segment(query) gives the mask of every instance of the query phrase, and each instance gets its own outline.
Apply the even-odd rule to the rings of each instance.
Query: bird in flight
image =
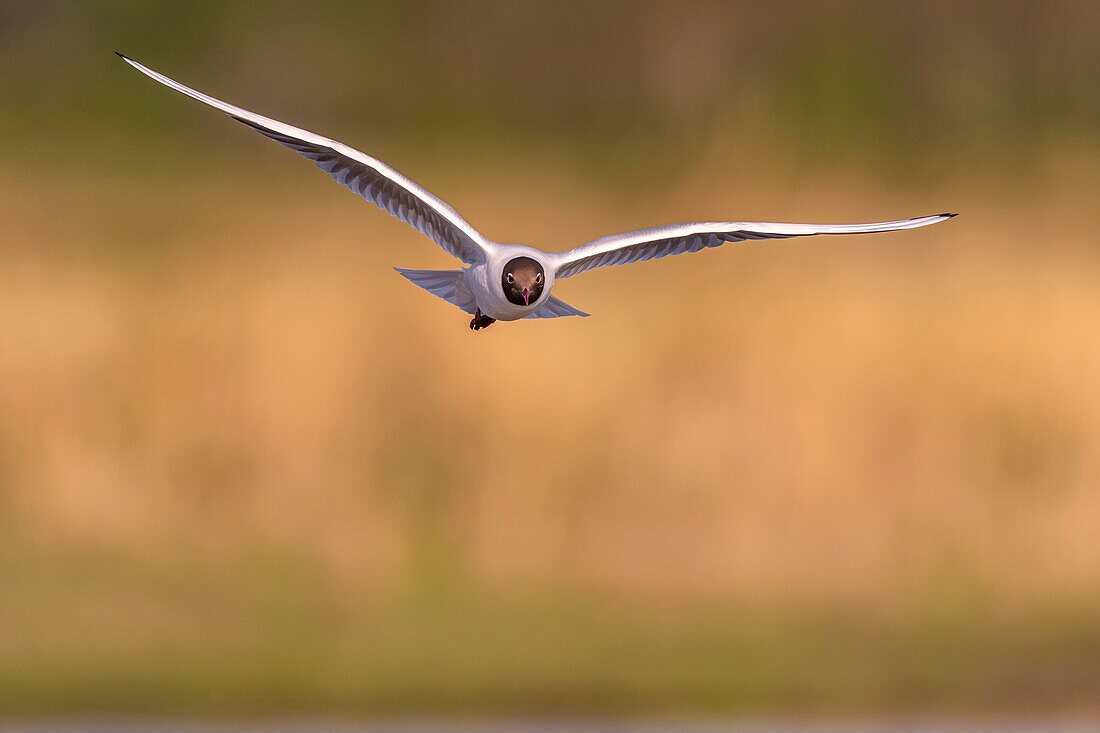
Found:
[[[955,215],[948,213],[895,221],[861,224],[802,224],[728,221],[682,223],[607,236],[563,252],[552,253],[526,246],[494,242],[477,231],[452,207],[384,163],[342,143],[248,111],[189,88],[119,53],[121,58],[142,73],[175,90],[215,108],[264,135],[314,161],[318,167],[358,195],[421,232],[466,266],[455,270],[394,269],[410,281],[471,315],[470,328],[477,331],[497,321],[589,315],[550,294],[556,282],[600,267],[633,263],[716,247],[723,243],[826,234],[863,234],[912,229],[943,221]]]

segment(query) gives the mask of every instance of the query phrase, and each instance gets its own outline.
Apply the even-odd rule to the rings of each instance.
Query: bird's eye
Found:
[[[541,273],[537,273],[535,277],[535,280],[536,284],[541,284],[543,277]]]
[[[509,273],[507,274],[506,275],[506,281],[510,284],[514,283],[514,279],[513,274]]]

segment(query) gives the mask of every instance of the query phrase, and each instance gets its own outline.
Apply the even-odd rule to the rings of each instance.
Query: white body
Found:
[[[198,92],[119,54],[127,63],[158,82],[217,109],[309,159],[343,185],[432,239],[442,248],[468,266],[464,270],[436,271],[397,269],[407,279],[464,310],[502,321],[588,315],[550,295],[556,281],[599,267],[631,263],[721,246],[725,243],[824,234],[860,234],[911,229],[942,221],[955,214],[944,214],[868,224],[797,224],[726,221],[677,224],[604,237],[562,253],[548,253],[531,247],[494,243],[471,226],[457,211],[386,164],[343,143],[264,117]],[[538,299],[525,307],[506,300],[501,277],[506,264],[517,257],[530,257],[542,266],[546,282]]]

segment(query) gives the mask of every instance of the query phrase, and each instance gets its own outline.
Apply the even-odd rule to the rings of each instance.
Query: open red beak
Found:
[[[529,289],[525,288],[521,291],[525,301],[525,305],[529,305]]]

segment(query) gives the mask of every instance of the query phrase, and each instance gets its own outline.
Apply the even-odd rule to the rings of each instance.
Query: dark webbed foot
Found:
[[[479,308],[470,323],[470,328],[475,331],[485,328],[494,323],[495,319],[482,315]]]

